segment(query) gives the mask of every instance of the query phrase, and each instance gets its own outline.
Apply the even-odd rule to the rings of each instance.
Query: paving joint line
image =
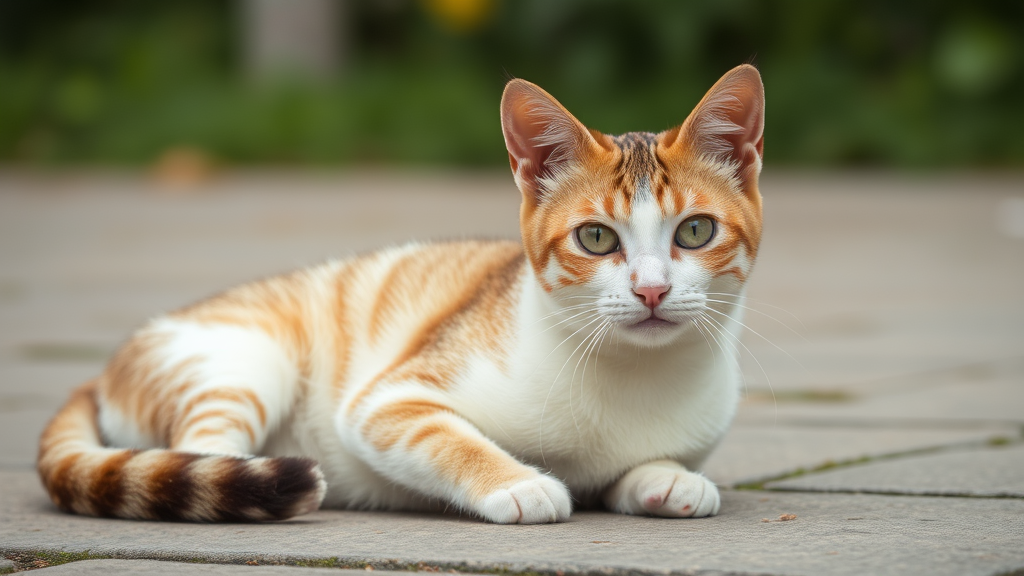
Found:
[[[918,429],[927,430],[934,429],[947,430],[952,428],[964,430],[1018,428],[1022,437],[1024,437],[1024,420],[952,419],[933,418],[919,419],[884,418],[843,418],[819,419],[796,417],[776,420],[753,418],[745,419],[741,417],[733,422],[733,427],[754,426],[771,426],[776,427],[780,425],[803,427],[871,429]]]
[[[850,468],[873,462],[895,460],[913,456],[972,451],[973,450],[999,448],[1024,444],[1024,429],[1017,438],[1008,438],[1004,436],[996,436],[983,441],[976,440],[881,454],[873,456],[864,456],[836,461],[828,461],[810,468],[800,468],[764,478],[736,482],[727,487],[737,490],[755,490],[820,493],[825,492],[848,493],[865,493],[889,495],[916,495],[945,496],[949,494],[931,494],[871,491],[865,490],[811,490],[803,488],[771,488],[764,486],[770,483],[838,469]],[[971,496],[981,498],[1023,498],[1018,496]]]
[[[65,550],[25,549],[0,549],[0,557],[10,559],[16,564],[14,572],[29,571],[86,560],[142,560],[199,564],[253,566],[286,566],[304,568],[321,568],[345,570],[384,571],[459,575],[478,574],[498,576],[774,576],[769,572],[731,571],[715,569],[653,570],[619,567],[604,567],[600,568],[566,565],[561,567],[533,566],[526,563],[515,564],[460,562],[403,561],[399,560],[350,558],[335,556],[325,558],[299,557],[239,553],[222,555],[193,556],[171,553],[155,553],[114,552],[94,555],[90,550],[72,553]]]
[[[889,496],[956,498],[1024,500],[1024,495],[1014,494],[974,494],[967,492],[903,492],[890,490],[872,489],[849,489],[833,488],[819,489],[784,487],[766,487],[761,489],[766,492],[806,493],[829,494],[865,494]]]

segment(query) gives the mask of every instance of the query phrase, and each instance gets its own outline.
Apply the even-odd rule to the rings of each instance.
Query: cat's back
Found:
[[[337,314],[349,313],[350,318],[338,317],[331,319],[345,325],[354,320],[374,339],[398,327],[405,327],[426,317],[451,315],[475,307],[495,291],[503,293],[502,285],[509,286],[517,282],[523,260],[522,247],[513,241],[468,240],[430,243],[410,243],[342,260],[337,260],[244,284],[169,313],[164,318],[185,322],[250,326],[277,335],[290,331],[298,333],[310,329],[311,320],[330,310]]]
[[[307,371],[306,380],[323,381],[340,388],[356,374],[382,369],[381,364],[393,364],[403,356],[428,355],[440,347],[472,350],[482,346],[495,349],[511,324],[525,261],[520,243],[511,241],[468,240],[426,243],[410,243],[342,260],[335,261],[246,284],[167,315],[170,320],[190,324],[239,326],[266,334],[283,347],[289,357]],[[330,364],[330,374],[321,373]]]
[[[399,362],[437,353],[438,347],[464,346],[468,351],[499,337],[515,297],[513,292],[521,274],[523,258],[520,244],[508,241],[465,241],[407,244],[341,260],[337,260],[244,284],[154,319],[135,333],[111,360],[99,385],[104,403],[131,417],[145,412],[154,414],[144,419],[142,446],[167,442],[173,435],[171,418],[158,418],[164,412],[150,402],[172,388],[175,397],[187,395],[191,388],[183,376],[191,356],[217,357],[219,348],[236,347],[241,356],[277,356],[301,385],[295,392],[323,391],[331,403],[337,402],[354,381]],[[165,375],[170,365],[182,378]]]

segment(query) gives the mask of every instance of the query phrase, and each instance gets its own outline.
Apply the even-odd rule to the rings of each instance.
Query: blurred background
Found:
[[[639,129],[657,131],[680,123],[708,87],[726,70],[745,61],[757,64],[765,78],[769,135],[766,165],[832,167],[1019,167],[1024,165],[1024,3],[1017,0],[941,1],[838,0],[829,2],[769,0],[722,0],[698,2],[585,0],[177,0],[173,2],[134,2],[127,0],[4,0],[0,5],[0,163],[41,166],[68,165],[395,165],[500,166],[506,162],[496,109],[504,82],[515,75],[543,85],[589,126],[610,133]]]

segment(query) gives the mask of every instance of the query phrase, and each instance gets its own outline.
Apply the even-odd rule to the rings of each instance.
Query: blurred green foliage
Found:
[[[1024,166],[1024,1],[755,0],[676,1],[549,0],[496,0],[478,21],[461,22],[437,8],[438,2],[347,0],[346,63],[335,79],[321,83],[296,77],[256,83],[243,74],[239,5],[225,0],[128,1],[4,0],[0,5],[0,161],[41,164],[68,163],[145,164],[176,145],[198,148],[225,163],[325,164],[390,163],[504,164],[505,159],[497,109],[503,83],[512,75],[540,83],[588,125],[601,131],[660,130],[679,123],[719,75],[741,62],[755,62],[763,74],[768,102],[766,162],[777,165]]]

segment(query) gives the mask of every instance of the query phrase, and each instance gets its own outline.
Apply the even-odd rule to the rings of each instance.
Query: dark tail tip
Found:
[[[326,483],[317,462],[311,459],[294,457],[256,458],[239,460],[215,481],[220,493],[213,516],[218,520],[225,521],[282,520],[317,510],[326,492]]]

